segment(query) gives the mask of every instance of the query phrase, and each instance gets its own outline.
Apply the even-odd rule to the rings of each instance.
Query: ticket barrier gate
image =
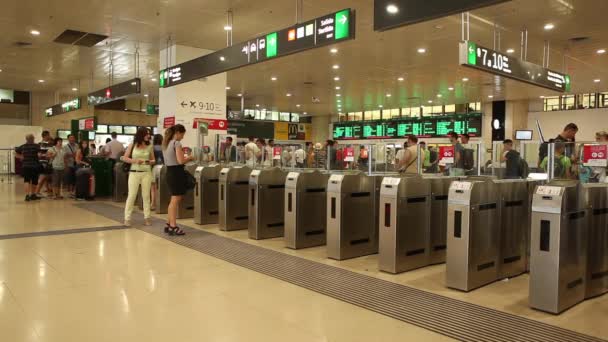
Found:
[[[246,166],[233,166],[235,167],[224,168],[220,171],[219,182],[219,199],[218,203],[219,209],[219,225],[221,230],[228,231],[241,230],[248,229],[248,201],[249,179],[252,169]]]
[[[457,177],[427,176],[422,176],[431,183],[431,200],[430,231],[429,264],[436,264],[445,263],[446,258],[447,240],[447,222],[448,202],[449,188],[452,182],[458,179]]]
[[[578,181],[566,180],[554,180],[543,186],[538,186],[533,197],[532,210],[529,305],[533,308],[557,314],[578,303],[585,299],[586,281],[586,271],[589,216],[589,210],[588,201],[582,187]]]
[[[327,249],[328,257],[332,259],[341,260],[378,253],[378,202],[381,183],[384,176],[373,175],[369,176],[358,172],[346,174],[332,174],[329,179],[327,189]]]
[[[591,298],[602,294],[608,292],[608,184],[604,183],[596,183],[594,184],[584,184],[584,190],[589,201],[591,214],[588,235],[587,267],[586,278],[586,289],[585,298]]]
[[[156,202],[156,214],[167,214],[168,206],[169,205],[171,196],[167,182],[167,167],[164,165],[159,165],[154,168],[161,168],[160,172],[156,172],[153,169],[153,174],[158,174],[158,178],[156,180],[157,187]],[[177,218],[180,219],[194,218],[194,189],[187,191],[182,200],[178,209]],[[196,163],[190,163],[185,166],[185,171],[188,172],[194,176],[197,165]]]
[[[382,182],[380,193],[379,208],[380,223],[379,234],[379,270],[391,273],[399,273],[429,265],[431,250],[431,186],[430,181],[417,175],[401,177],[385,177]]]
[[[465,181],[454,181],[449,188],[448,209],[447,254],[446,267],[446,286],[466,292],[497,280],[498,273],[500,240],[499,199],[496,184],[491,180],[474,179]]]
[[[261,170],[253,170],[250,175],[249,182],[249,218],[248,222],[249,238],[257,240],[280,237],[284,237],[284,209],[285,183],[287,172],[277,167],[274,167]]]
[[[517,179],[518,180],[498,180],[494,181],[499,192],[500,196],[500,207],[499,211],[500,223],[500,242],[498,276],[497,280],[516,276],[526,272],[527,268],[527,249],[530,232],[529,224],[530,208],[529,200],[528,185],[526,181]]]
[[[218,205],[219,187],[219,175],[222,167],[218,164],[212,164],[205,166],[200,166],[196,168],[195,175],[196,184],[194,192],[194,222],[200,225],[217,224],[219,221],[219,209]]]
[[[329,173],[322,173],[318,171],[303,171],[301,172],[290,172],[287,176],[285,184],[285,243],[288,248],[297,249],[326,245],[327,205],[327,186],[329,177]]]
[[[113,202],[125,202],[128,196],[128,173],[124,172],[122,168],[123,162],[117,162],[114,166],[114,181],[112,194],[112,198]]]

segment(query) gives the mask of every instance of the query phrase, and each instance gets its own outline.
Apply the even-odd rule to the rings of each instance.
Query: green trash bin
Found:
[[[112,195],[112,174],[113,170],[111,161],[105,158],[101,157],[91,157],[91,166],[95,173],[95,189],[97,197],[108,197]]]

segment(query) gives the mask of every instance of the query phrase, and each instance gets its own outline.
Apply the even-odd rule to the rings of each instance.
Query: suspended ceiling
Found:
[[[295,1],[251,0],[84,1],[76,2],[64,0],[47,1],[21,0],[4,4],[0,17],[0,44],[3,52],[0,56],[0,88],[40,91],[54,91],[66,96],[103,88],[109,83],[110,55],[114,69],[113,81],[117,83],[139,75],[143,81],[143,92],[154,98],[158,93],[156,77],[159,69],[159,51],[167,46],[168,38],[173,43],[209,49],[220,49],[226,46],[226,10],[234,11],[233,41],[237,42],[291,25],[295,22]],[[357,11],[356,39],[335,45],[337,53],[331,54],[329,46],[228,72],[229,102],[232,109],[240,109],[239,93],[244,94],[245,106],[309,113],[319,115],[384,108],[392,108],[447,103],[459,103],[504,99],[535,99],[556,93],[458,66],[458,43],[461,39],[461,23],[458,15],[380,33],[373,31],[373,2],[369,0],[340,1],[336,0],[305,0],[302,15],[304,20],[349,7]],[[470,39],[488,47],[495,45],[495,30],[501,34],[496,43],[503,52],[512,47],[515,56],[520,56],[520,32],[526,26],[529,32],[527,59],[542,65],[545,40],[550,43],[549,68],[572,74],[574,93],[603,91],[608,80],[608,54],[598,55],[596,50],[608,47],[608,29],[604,16],[608,11],[608,1],[570,0],[515,0],[510,2],[471,12]],[[91,48],[54,43],[54,39],[66,29],[109,35],[109,39]],[[548,32],[542,28],[547,23],[553,23],[556,28]],[[31,30],[41,31],[39,36],[30,35]],[[426,48],[426,54],[417,53],[418,48]],[[338,93],[343,107],[338,108]],[[321,103],[311,103],[315,96]],[[140,57],[136,68],[136,51]]]

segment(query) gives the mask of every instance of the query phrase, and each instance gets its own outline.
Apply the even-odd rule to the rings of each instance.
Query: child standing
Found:
[[[67,157],[65,151],[62,146],[63,140],[59,137],[54,139],[54,145],[49,149],[47,153],[48,157],[51,161],[53,169],[53,179],[52,177],[54,197],[56,199],[63,199],[61,193],[65,171],[66,166],[67,162],[66,159]]]

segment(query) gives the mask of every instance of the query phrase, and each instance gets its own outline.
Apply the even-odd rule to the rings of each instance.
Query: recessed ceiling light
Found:
[[[555,25],[551,23],[548,23],[544,25],[544,29],[547,30],[552,30],[555,26]]]
[[[298,107],[302,106],[300,104],[296,104],[296,107],[300,108]]]
[[[377,107],[382,108],[383,108],[383,105],[380,105]]]
[[[453,91],[454,89],[454,87],[448,87],[449,92],[450,91]]]
[[[278,78],[274,76],[272,77],[271,78],[272,81],[276,81],[277,79]]]
[[[39,83],[43,83],[46,81],[42,79],[39,79],[38,81]]]
[[[340,86],[336,86],[335,88],[336,90],[340,90],[342,88]]]
[[[397,14],[399,12],[399,8],[395,5],[394,4],[390,4],[386,7],[386,11],[390,14]]]
[[[400,81],[404,81],[404,78],[402,77],[400,77],[396,80]]]
[[[468,82],[469,80],[469,79],[465,77],[465,78],[462,79],[463,82]]]
[[[337,97],[341,97],[341,94],[336,94]]]
[[[230,90],[232,88],[228,86],[225,87],[226,90]]]
[[[340,81],[340,77],[334,77],[334,81]]]
[[[433,102],[432,100],[428,100],[429,105],[430,103],[434,103]]]
[[[540,98],[543,99],[546,97],[542,95],[541,94]]]
[[[148,97],[149,95],[148,94],[144,94],[144,97]]]
[[[260,107],[260,105],[258,104],[254,105],[257,107]]]
[[[2,72],[2,69],[0,69],[0,72]]]
[[[225,57],[223,56],[221,56],[219,57],[220,61],[225,61]]]
[[[385,97],[390,97],[393,95],[389,93],[385,95],[387,96]]]
[[[341,100],[339,99],[338,98],[337,103],[341,103]]]
[[[287,93],[286,95],[287,97],[291,97],[293,95],[291,93]]]
[[[493,98],[495,96],[492,95],[488,95],[488,98]]]
[[[239,97],[242,97],[242,94],[240,93],[236,95]]]
[[[437,94],[437,97],[440,98],[442,97],[442,94]]]
[[[150,80],[154,82],[158,80],[156,78],[152,78],[152,79]]]
[[[40,31],[36,30],[32,30],[31,29],[30,34],[36,36],[40,35]]]
[[[600,83],[602,81],[599,79],[594,79],[595,84],[596,83]]]
[[[72,91],[78,91],[78,88],[72,88]]]
[[[511,48],[507,49],[506,52],[510,54],[515,52],[515,50]]]
[[[308,113],[307,112],[303,112],[303,115],[307,115]]]
[[[225,25],[224,28],[225,31],[230,31],[232,30],[232,26],[229,25]]]
[[[332,68],[337,70],[338,69],[341,67],[338,65],[333,65],[333,67]]]
[[[426,51],[426,48],[418,48],[417,51],[418,53],[422,54],[426,53],[427,49]]]
[[[597,49],[597,54],[604,54],[606,53],[606,49],[599,49],[598,51]]]
[[[338,49],[337,48],[334,48],[330,49],[330,51],[332,54],[336,54],[338,51]]]

